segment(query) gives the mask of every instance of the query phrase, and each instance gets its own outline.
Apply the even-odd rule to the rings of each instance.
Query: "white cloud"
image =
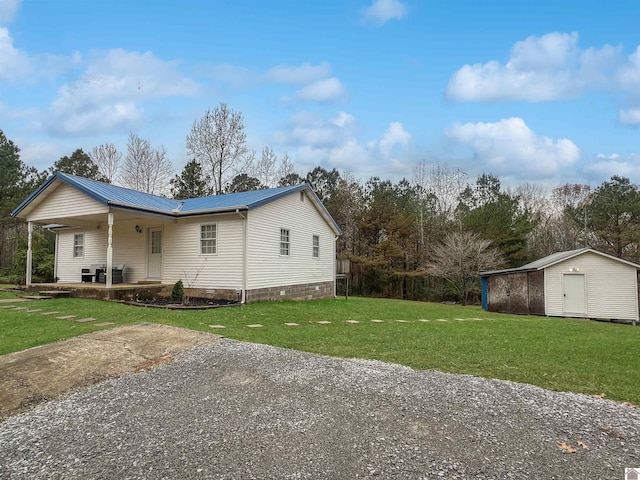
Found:
[[[317,148],[331,148],[339,145],[355,134],[357,127],[356,119],[351,115],[345,112],[339,112],[333,117],[326,119],[314,114],[307,112],[301,112],[290,119],[288,129],[277,133],[275,138],[278,143],[287,145],[306,146]]]
[[[640,125],[640,109],[634,109],[620,110],[619,115],[619,123],[623,125]]]
[[[291,66],[279,65],[268,70],[265,76],[267,80],[280,83],[299,85],[305,85],[328,77],[331,72],[331,67],[327,62],[323,62],[317,65],[313,65],[310,63],[306,62],[299,66]]]
[[[21,2],[21,0],[0,0],[0,24],[5,24],[13,21],[18,10]]]
[[[509,60],[506,65],[494,60],[483,64],[465,65],[454,73],[446,89],[447,98],[463,101],[495,102],[517,100],[536,101],[548,101],[577,96],[587,89],[611,85],[612,73],[620,66],[622,61],[621,48],[604,45],[601,49],[592,48],[582,51],[578,46],[578,34],[554,32],[539,37],[532,36],[515,44],[512,48]]]
[[[392,122],[378,143],[378,147],[383,154],[383,155],[388,156],[389,154],[396,145],[401,145],[405,146],[411,141],[411,136],[404,128],[400,122]]]
[[[598,154],[585,169],[590,173],[594,180],[600,182],[609,179],[612,175],[617,175],[629,178],[633,184],[640,182],[640,154],[634,153],[623,156],[615,153],[610,155]]]
[[[167,62],[159,59],[149,52],[145,53],[133,52],[118,49],[96,54],[89,60],[89,65],[79,80],[63,86],[59,91],[59,96],[52,104],[47,114],[46,126],[50,132],[60,135],[106,132],[118,130],[123,131],[133,127],[142,117],[144,109],[138,104],[145,101],[175,96],[188,96],[196,94],[199,90],[198,84],[180,74],[177,62]]]
[[[365,143],[359,139],[358,122],[350,113],[340,112],[329,118],[324,118],[312,113],[303,112],[292,117],[287,130],[279,132],[275,137],[275,143],[287,149],[296,160],[297,168],[311,168],[318,165],[325,165],[356,173],[372,175],[380,165],[383,170],[395,173],[401,170],[406,170],[406,165],[394,158],[394,154],[401,154],[400,149],[404,148],[411,142],[411,136],[399,122],[392,122],[380,138],[373,139]]]
[[[387,22],[394,19],[401,19],[407,14],[407,6],[398,0],[375,0],[372,5],[371,5],[363,11],[363,18],[367,23],[375,25],[382,25]]]
[[[29,76],[36,68],[27,54],[14,47],[13,40],[7,28],[0,27],[0,80],[11,81],[15,81]]]
[[[333,76],[332,78],[317,81],[311,84],[306,86],[294,93],[293,97],[287,97],[283,98],[284,101],[295,100],[295,101],[312,102],[324,103],[338,100],[346,95],[346,89],[342,82]]]
[[[26,164],[38,168],[40,171],[50,167],[57,159],[71,151],[65,153],[59,142],[52,143],[40,142],[32,142],[25,138],[23,139],[19,139],[18,143],[20,147],[20,157]]]
[[[580,150],[574,143],[567,139],[559,139],[555,141],[545,136],[539,136],[529,128],[521,118],[513,117],[494,123],[476,123],[456,124],[447,130],[446,134],[454,141],[471,148],[475,159],[488,165],[495,174],[527,174],[533,178],[548,178],[552,176],[562,168],[573,164],[580,158]]]

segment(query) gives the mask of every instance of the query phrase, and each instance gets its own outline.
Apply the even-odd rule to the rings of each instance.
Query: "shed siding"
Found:
[[[253,289],[323,282],[335,282],[334,243],[335,236],[332,230],[321,215],[308,195],[304,193],[304,202],[300,198],[300,193],[296,192],[257,208],[249,212],[248,221],[248,276],[247,289]],[[280,256],[280,229],[288,229],[290,233],[290,255]],[[313,235],[318,235],[320,239],[319,258],[313,258]]]
[[[219,216],[205,216],[188,219],[180,219],[175,223],[164,224],[163,239],[163,258],[162,281],[170,284],[182,279],[185,287],[212,289],[242,289],[243,261],[243,219],[238,215],[223,215]],[[216,223],[216,254],[208,255],[200,255],[200,225],[205,223]]]
[[[579,272],[585,274],[587,302],[587,318],[604,318],[634,320],[638,319],[638,295],[636,283],[636,268],[593,253],[588,252],[581,255],[545,268],[545,286],[546,314],[550,316],[564,316],[563,274],[568,273],[570,268],[577,268]]]
[[[76,217],[84,215],[104,213],[108,213],[108,207],[97,202],[81,192],[70,186],[65,184],[61,184],[41,203],[36,206],[27,216],[28,221],[46,221],[52,219],[70,217]]]

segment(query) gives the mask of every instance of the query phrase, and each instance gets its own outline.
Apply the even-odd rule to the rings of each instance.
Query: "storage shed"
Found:
[[[481,273],[482,289],[482,305],[485,310],[506,313],[588,318],[618,319],[636,322],[639,317],[638,288],[638,273],[640,265],[587,248],[553,254],[518,268],[485,272]]]

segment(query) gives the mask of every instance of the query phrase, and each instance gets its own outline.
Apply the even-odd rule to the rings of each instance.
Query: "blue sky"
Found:
[[[472,178],[482,173],[496,173],[508,186],[530,181],[552,186],[567,182],[598,184],[617,173],[640,184],[640,35],[637,27],[640,1],[542,1],[530,2],[434,0],[254,1],[149,1],[0,0],[0,129],[19,145],[24,162],[43,170],[80,147],[87,151],[108,141],[124,152],[129,130],[157,146],[164,145],[178,173],[188,160],[184,141],[193,122],[222,101],[244,115],[249,147],[258,153],[268,145],[280,156],[287,152],[302,175],[316,165],[348,171],[362,180],[374,175],[395,180],[412,175],[414,166],[422,160],[465,170]]]

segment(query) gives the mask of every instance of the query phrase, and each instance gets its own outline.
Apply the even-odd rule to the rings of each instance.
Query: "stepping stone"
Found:
[[[25,313],[31,313],[40,312],[43,310],[41,309],[29,309],[25,311],[27,312]]]
[[[286,326],[299,326],[299,324],[298,323],[290,322],[289,323],[285,323]]]
[[[438,319],[436,321],[442,322],[446,322],[449,320],[445,319]]]
[[[319,321],[316,323],[321,324],[330,324],[333,322],[329,321]]]
[[[27,307],[14,307],[13,309],[17,311],[25,311],[30,309]]]
[[[62,316],[56,317],[59,319],[66,320],[70,320],[77,317],[75,316],[77,315],[64,315],[66,316]]]
[[[97,327],[98,327],[114,325],[114,323],[112,322],[100,322],[102,323],[97,323],[93,325]]]
[[[223,325],[209,325],[210,328],[217,329],[222,329],[227,328]]]
[[[41,314],[43,315],[51,315],[58,314],[61,312],[57,311],[51,311],[49,312],[45,312]]]
[[[260,328],[264,326],[260,324],[248,324],[250,325],[246,325],[246,327],[251,328]]]
[[[85,323],[92,322],[96,320],[96,318],[88,317],[89,318],[77,319],[73,319],[72,321],[76,323]]]
[[[456,321],[464,321],[468,319],[462,318],[455,318]]]
[[[371,322],[376,323],[384,323],[384,321],[382,320],[376,319],[372,319]]]
[[[355,324],[361,323],[359,321],[355,320],[346,320],[346,323]]]
[[[16,307],[15,305],[2,305],[4,306],[0,306],[0,309],[12,309]]]
[[[27,301],[29,300],[25,297],[21,297],[23,298],[4,299],[0,299],[0,303],[18,303]]]
[[[40,295],[34,295],[30,296],[25,296],[18,300],[18,301],[22,301],[39,300],[51,299],[53,298],[52,296]]]
[[[476,321],[480,321],[483,319],[479,318],[469,318],[467,320]]]
[[[430,322],[430,320],[428,319],[418,319],[419,322]]]
[[[410,323],[406,320],[395,320],[396,322],[403,323]]]

